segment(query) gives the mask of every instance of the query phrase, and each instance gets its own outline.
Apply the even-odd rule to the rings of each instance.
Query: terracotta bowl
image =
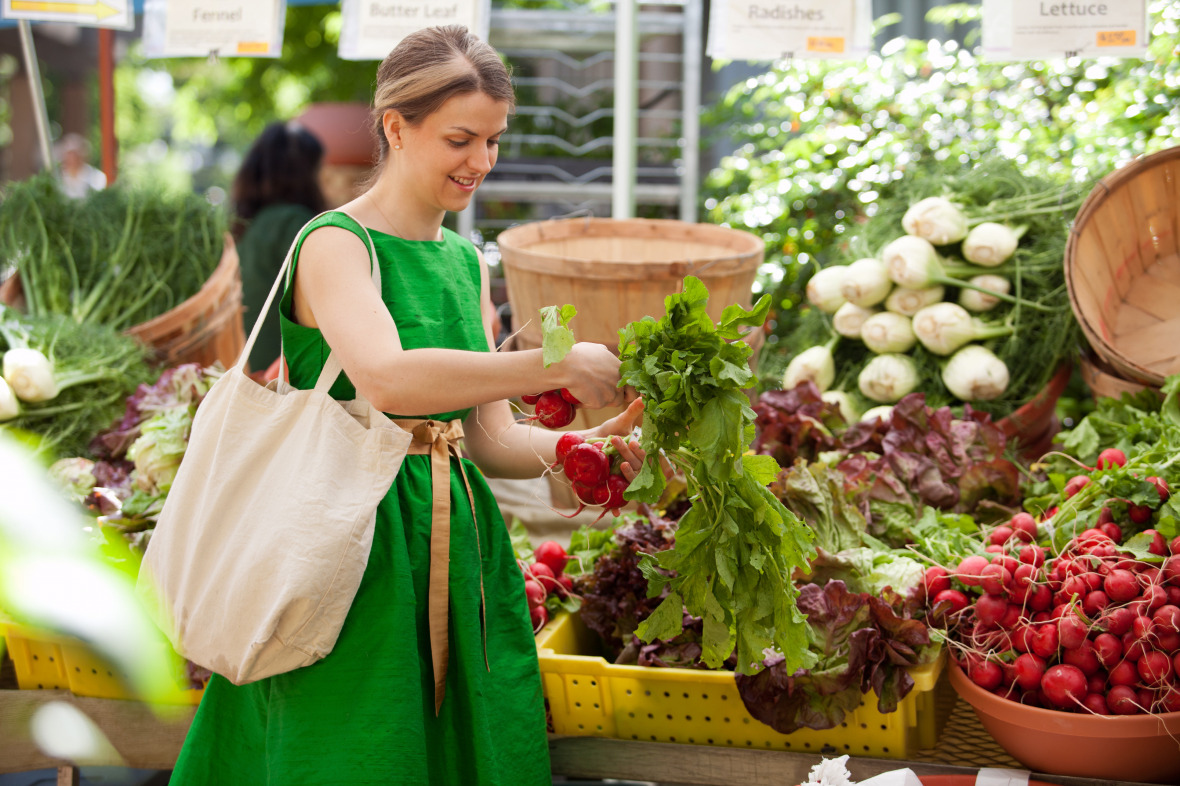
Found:
[[[947,666],[951,683],[959,695],[973,707],[982,725],[1005,750],[1029,769],[1041,773],[1148,783],[1180,784],[1180,712],[1156,715],[1104,716],[1063,712],[1027,706],[995,695],[974,684],[956,663]]]

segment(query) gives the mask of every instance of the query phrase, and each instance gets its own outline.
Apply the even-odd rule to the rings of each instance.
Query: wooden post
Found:
[[[79,786],[80,780],[79,768],[71,765],[57,767],[57,786]]]
[[[108,186],[115,182],[117,174],[117,140],[115,136],[114,121],[115,106],[114,83],[114,30],[101,27],[98,31],[99,89],[99,104],[101,139],[101,162]]]

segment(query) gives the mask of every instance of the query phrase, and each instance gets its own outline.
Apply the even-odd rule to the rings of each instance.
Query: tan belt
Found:
[[[414,439],[407,451],[411,454],[430,454],[432,478],[432,512],[428,593],[428,627],[434,677],[436,717],[440,710],[444,695],[449,656],[449,564],[450,542],[450,457],[462,458],[459,445],[464,435],[461,422],[457,419],[446,422],[430,420],[398,419],[393,422],[413,435]],[[484,585],[482,573],[482,554],[477,523],[475,529],[476,546],[480,561],[480,617],[486,666],[491,670],[487,659]],[[475,510],[472,492],[461,460],[459,467],[475,523]]]

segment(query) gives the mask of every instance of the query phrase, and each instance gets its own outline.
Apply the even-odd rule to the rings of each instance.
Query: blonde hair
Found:
[[[421,29],[407,36],[383,60],[377,71],[372,120],[379,147],[379,162],[384,162],[389,148],[382,121],[385,111],[396,110],[410,126],[416,126],[455,95],[482,93],[496,100],[506,102],[511,110],[515,103],[510,71],[494,48],[459,24]]]

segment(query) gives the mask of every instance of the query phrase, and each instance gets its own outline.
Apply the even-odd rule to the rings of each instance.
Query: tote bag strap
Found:
[[[261,331],[262,324],[271,307],[292,263],[295,251],[304,233],[302,229],[293,240],[283,263],[253,326],[234,368],[243,368]],[[371,278],[379,294],[381,290],[381,275],[372,238],[366,227],[348,212],[341,210],[324,211],[312,219],[309,224],[322,216],[337,213],[346,217],[359,227],[364,234],[369,253],[371,266]],[[330,351],[327,359],[314,387],[315,390],[326,393],[342,372],[342,367],[335,351]],[[286,373],[285,364],[280,364],[280,377],[286,381]],[[367,400],[358,392],[357,398],[367,404]]]

